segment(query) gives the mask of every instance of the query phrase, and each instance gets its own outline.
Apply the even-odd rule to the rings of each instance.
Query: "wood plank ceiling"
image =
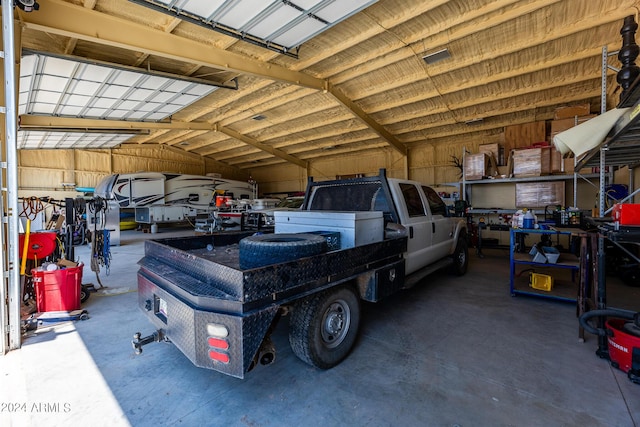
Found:
[[[296,59],[124,0],[39,0],[41,10],[29,13],[15,12],[22,25],[22,44],[25,49],[79,57],[210,80],[221,85],[239,84],[237,90],[221,89],[172,116],[171,120],[152,126],[148,134],[133,137],[127,144],[164,144],[244,169],[289,162],[304,167],[316,159],[389,148],[405,155],[414,146],[426,143],[443,144],[502,133],[505,126],[552,118],[555,107],[590,102],[594,113],[600,110],[602,46],[614,51],[621,47],[620,29],[625,16],[637,14],[638,0],[381,0],[301,45]],[[21,117],[22,126],[112,128],[119,124],[51,117]],[[428,66],[423,59],[424,55],[447,48],[452,57]],[[615,82],[615,73],[610,71],[609,83]],[[608,63],[620,66],[615,56]]]

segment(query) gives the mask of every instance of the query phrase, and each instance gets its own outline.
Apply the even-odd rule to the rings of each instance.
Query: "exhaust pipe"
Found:
[[[248,368],[248,372],[253,370],[256,366],[259,363],[266,366],[272,364],[275,360],[276,356],[276,352],[275,347],[273,343],[269,337],[265,338],[255,356],[251,362]]]
[[[276,352],[275,347],[273,343],[270,338],[266,338],[261,347],[258,353],[258,359],[261,364],[266,366],[272,364],[275,360],[276,356]]]

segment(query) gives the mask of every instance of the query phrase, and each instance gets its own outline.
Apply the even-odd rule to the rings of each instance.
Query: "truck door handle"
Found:
[[[432,231],[434,234],[436,230],[435,223],[432,223]]]
[[[413,228],[411,225],[409,228],[409,238],[412,239],[413,237]]]

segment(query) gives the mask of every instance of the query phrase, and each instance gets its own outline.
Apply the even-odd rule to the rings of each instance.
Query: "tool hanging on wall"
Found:
[[[19,239],[19,250],[21,255],[20,264],[20,269],[22,296],[23,303],[27,304],[28,301],[33,299],[35,294],[32,279],[29,272],[38,265],[38,255],[42,253],[43,257],[48,256],[54,251],[50,248],[56,245],[51,243],[46,235],[44,239],[42,233],[31,234],[31,227],[32,221],[36,219],[40,213],[44,211],[44,204],[42,200],[36,197],[29,197],[27,198],[21,198],[22,204],[22,209],[19,216],[26,219],[24,234],[20,234]]]
[[[109,230],[104,228],[106,215],[108,209],[108,205],[106,199],[99,197],[95,197],[87,202],[88,210],[93,214],[93,237],[91,240],[91,270],[95,272],[100,288],[104,287],[99,276],[101,266],[105,267],[106,274],[109,275],[111,257],[110,248],[110,237]]]

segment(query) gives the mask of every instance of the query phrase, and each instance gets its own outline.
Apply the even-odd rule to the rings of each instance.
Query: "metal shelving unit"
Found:
[[[580,263],[578,257],[572,254],[564,253],[561,254],[561,261],[556,263],[544,263],[534,262],[529,254],[516,252],[516,244],[519,236],[526,234],[557,236],[571,236],[572,232],[566,231],[529,229],[511,229],[510,236],[510,291],[512,296],[521,295],[527,295],[542,298],[575,303],[578,293],[578,283],[567,286],[565,283],[557,284],[555,288],[549,291],[538,290],[533,288],[525,287],[516,283],[516,278],[520,274],[516,272],[517,266],[523,266],[531,268],[558,269],[570,270],[573,281],[580,269]]]
[[[601,176],[607,167],[618,167],[627,166],[629,170],[629,195],[619,202],[623,203],[633,199],[640,189],[633,190],[634,176],[634,169],[640,166],[640,75],[624,91],[617,108],[629,108],[616,122],[606,138],[601,144],[583,155],[577,162],[577,167],[599,167]],[[599,222],[597,242],[597,260],[595,280],[591,285],[595,300],[592,308],[607,309],[606,286],[606,279],[605,238],[628,253],[640,265],[640,257],[625,249],[624,244],[631,244],[640,245],[640,226],[622,227],[607,221],[606,215],[613,209],[607,209],[605,202],[605,185],[601,182],[598,202],[599,214]],[[602,96],[603,113],[606,109],[606,70],[608,69],[606,48],[603,48],[602,61]],[[606,337],[599,336],[597,353],[602,357],[608,357],[608,345]],[[600,317],[598,326],[604,329],[604,319]],[[586,307],[587,301],[580,301],[579,306]],[[625,46],[623,37],[623,49],[630,49],[630,45]],[[636,44],[631,36],[630,41]],[[633,63],[633,56],[630,62]]]
[[[633,183],[633,170],[640,165],[640,88],[636,93],[638,98],[633,106],[620,117],[612,129],[609,135],[601,145],[586,153],[577,163],[577,168],[590,167],[599,167],[602,175],[607,166],[617,167],[628,166],[630,173],[630,182]],[[610,211],[606,209],[604,199],[604,183],[601,181],[599,202],[600,216],[603,217]],[[631,198],[640,191],[640,189],[631,192],[626,200]],[[640,81],[637,79],[634,85],[640,86]]]
[[[573,205],[577,205],[577,187],[578,179],[582,179],[587,182],[595,186],[591,181],[599,179],[601,187],[608,180],[604,172],[599,173],[581,174],[577,172],[583,166],[576,165],[573,173],[567,174],[561,174],[526,177],[492,178],[477,180],[467,180],[463,175],[461,183],[461,198],[471,206],[472,204],[471,196],[467,197],[467,187],[475,185],[506,184],[527,183],[561,181],[573,181]],[[463,150],[463,164],[466,156],[466,150]],[[469,213],[480,213],[478,210]],[[508,208],[504,210],[510,211]],[[511,211],[515,212],[515,208]]]
[[[466,181],[466,185],[484,184],[507,183],[539,182],[551,181],[568,180],[574,180],[574,174],[562,174],[560,175],[547,175],[531,177],[511,178],[498,178],[494,179],[472,180]],[[586,174],[580,175],[586,179],[592,179],[599,178],[599,174],[593,173],[595,174]]]

